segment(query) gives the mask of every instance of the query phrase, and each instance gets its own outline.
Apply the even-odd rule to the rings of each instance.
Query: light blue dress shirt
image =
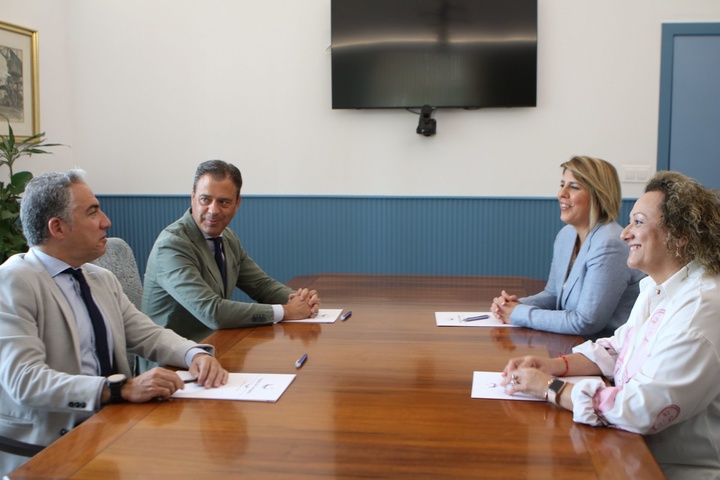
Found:
[[[78,283],[71,275],[61,274],[65,270],[72,267],[64,262],[49,255],[37,249],[33,249],[35,253],[64,295],[71,307],[75,318],[80,343],[81,373],[85,375],[100,376],[100,365],[96,354],[94,333],[91,321],[86,305],[82,299]],[[106,328],[108,349],[110,354],[110,358],[114,358],[114,346],[112,332],[104,313],[98,303],[98,308],[102,313]]]

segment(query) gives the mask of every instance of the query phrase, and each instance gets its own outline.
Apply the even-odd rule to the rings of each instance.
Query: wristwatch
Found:
[[[548,383],[548,388],[545,394],[545,400],[553,404],[558,405],[557,399],[561,392],[564,388],[566,386],[566,382],[556,378],[552,378]]]
[[[109,403],[119,403],[124,401],[122,397],[121,392],[122,387],[127,381],[126,375],[122,374],[114,374],[106,377],[106,385],[110,392],[110,398]]]

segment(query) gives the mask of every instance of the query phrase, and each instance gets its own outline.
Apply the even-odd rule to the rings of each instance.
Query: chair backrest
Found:
[[[131,248],[124,240],[118,237],[107,237],[106,251],[104,255],[92,262],[97,265],[107,269],[114,273],[122,286],[123,290],[131,302],[140,310],[141,306],[143,293],[143,288],[138,266]],[[139,375],[139,358],[132,354],[127,353],[128,362],[130,366],[133,376]]]
[[[139,309],[141,308],[143,289],[142,283],[137,264],[131,248],[123,239],[116,237],[108,237],[106,247],[106,253],[92,263],[112,271],[116,276],[120,282],[125,293],[133,304]]]

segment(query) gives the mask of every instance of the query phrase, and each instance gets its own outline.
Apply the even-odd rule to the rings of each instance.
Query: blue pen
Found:
[[[472,317],[468,317],[462,320],[465,322],[469,322],[487,319],[491,318],[490,317],[490,316],[486,314],[482,315]]]
[[[340,320],[343,321],[347,320],[347,318],[348,318],[352,315],[352,311],[348,311],[340,317]]]
[[[307,359],[308,358],[308,354],[304,354],[302,357],[295,362],[295,368],[301,368]]]

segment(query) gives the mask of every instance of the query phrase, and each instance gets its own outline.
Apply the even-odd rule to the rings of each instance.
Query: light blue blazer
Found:
[[[577,236],[575,228],[568,224],[559,232],[554,243],[553,257],[547,285],[539,294],[522,298],[511,314],[510,322],[517,325],[550,332],[581,335],[587,339],[594,339],[612,336],[615,329],[626,322],[639,292],[639,282],[646,274],[629,268],[626,264],[629,248],[621,238],[622,227],[616,222],[607,224],[598,225],[590,231],[579,252],[571,271],[567,274]]]

